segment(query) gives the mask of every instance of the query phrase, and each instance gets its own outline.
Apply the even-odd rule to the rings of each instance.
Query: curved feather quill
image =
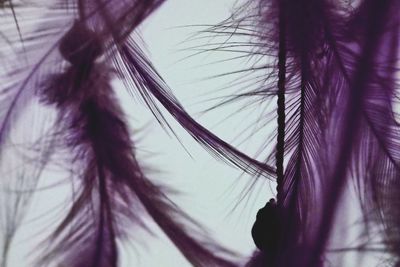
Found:
[[[202,145],[213,154],[222,159],[224,159],[247,172],[256,175],[263,175],[269,178],[274,177],[275,169],[246,155],[213,134],[208,130],[197,122],[187,113],[179,102],[175,97],[162,79],[154,69],[137,44],[131,40],[122,45],[119,50],[120,60],[116,57],[117,61],[115,65],[119,68],[120,72],[127,75],[123,75],[128,78],[126,82],[128,88],[136,87],[148,106],[156,117],[161,123],[166,121],[155,101],[156,99],[182,126],[186,130]]]

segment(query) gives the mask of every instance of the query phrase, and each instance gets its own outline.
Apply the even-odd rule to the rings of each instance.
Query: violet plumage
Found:
[[[72,183],[79,188],[74,192],[70,209],[67,215],[50,237],[51,245],[47,246],[37,264],[41,266],[65,265],[70,266],[118,266],[118,254],[117,241],[126,238],[128,229],[123,228],[130,223],[146,228],[143,216],[147,213],[189,261],[196,266],[236,266],[224,257],[233,255],[212,242],[195,223],[167,198],[164,188],[151,182],[136,159],[135,150],[123,115],[110,85],[113,74],[121,70],[116,59],[119,54],[130,71],[125,78],[143,82],[137,84],[127,83],[131,91],[147,92],[149,85],[157,89],[151,92],[156,93],[161,87],[153,77],[145,77],[156,73],[138,48],[128,36],[146,17],[164,1],[81,1],[64,3],[60,1],[49,12],[54,15],[46,18],[54,20],[52,24],[44,23],[35,32],[39,34],[26,43],[26,49],[35,56],[23,54],[33,61],[40,55],[32,69],[31,64],[8,76],[12,82],[4,90],[5,111],[2,115],[0,138],[2,151],[18,118],[23,114],[27,103],[38,97],[44,105],[55,107],[58,117],[52,128],[52,133],[59,143],[53,141],[52,154],[56,147],[66,149],[72,153]],[[174,105],[190,123],[195,136],[205,133],[204,144],[220,142],[229,155],[234,155],[237,164],[245,169],[255,161],[231,147],[195,122],[175,101]],[[42,169],[48,162],[47,157],[40,165]],[[251,164],[240,164],[242,159],[248,160]],[[258,167],[264,172],[265,165],[260,163]],[[132,66],[144,68],[135,72]],[[117,69],[111,68],[112,63],[117,63]],[[217,153],[226,154],[215,146]],[[161,98],[165,105],[170,104]]]
[[[91,266],[95,267],[106,266],[118,266],[118,256],[117,241],[128,235],[123,227],[131,222],[140,226],[144,224],[143,214],[147,212],[191,263],[197,266],[234,266],[233,264],[212,254],[217,250],[224,251],[214,246],[212,252],[191,234],[199,231],[186,229],[190,221],[164,194],[162,188],[150,182],[144,173],[135,156],[135,149],[130,139],[130,135],[122,113],[115,98],[110,84],[112,71],[102,63],[96,63],[95,59],[101,55],[101,45],[95,35],[81,22],[76,22],[62,40],[60,46],[61,53],[72,65],[62,73],[50,78],[40,91],[40,95],[45,103],[56,105],[59,112],[61,122],[59,132],[64,132],[66,144],[74,153],[74,160],[80,167],[75,198],[68,214],[52,236],[50,250],[40,262],[40,267],[55,263],[70,266]],[[88,40],[79,46],[71,44],[77,40],[75,36],[84,36]]]
[[[50,126],[37,126],[37,134],[48,138],[43,143],[36,140],[38,163],[34,166],[21,166],[17,178],[10,174],[5,175],[1,184],[7,193],[14,192],[14,197],[6,197],[1,210],[4,219],[1,266],[7,265],[7,254],[13,237],[26,211],[42,171],[60,148],[72,154],[70,183],[75,187],[69,212],[46,241],[37,266],[116,267],[119,263],[118,242],[127,239],[130,225],[147,229],[145,218],[150,217],[193,266],[236,266],[232,253],[213,243],[196,224],[166,196],[167,188],[153,183],[139,161],[125,117],[111,85],[112,78],[120,78],[131,93],[139,95],[161,125],[167,130],[173,131],[163,113],[167,112],[199,143],[213,155],[257,177],[276,179],[277,189],[276,200],[271,200],[258,214],[252,232],[257,249],[246,266],[295,267],[322,267],[327,265],[331,255],[329,247],[335,227],[335,220],[342,212],[339,208],[349,183],[355,182],[363,214],[360,226],[367,238],[373,235],[369,227],[378,229],[384,253],[389,254],[391,267],[400,265],[400,204],[398,197],[400,190],[400,140],[398,118],[399,17],[397,13],[400,8],[398,0],[331,1],[327,0],[248,0],[227,20],[204,32],[228,37],[211,50],[241,53],[236,59],[257,58],[251,68],[231,73],[258,74],[245,87],[247,91],[232,95],[213,108],[245,99],[259,104],[274,99],[273,113],[269,109],[263,119],[276,121],[273,136],[259,151],[265,152],[265,163],[248,156],[217,136],[190,116],[148,59],[133,34],[141,23],[163,4],[165,0],[76,0],[72,1],[54,0],[52,4],[42,0],[33,5],[21,5],[21,17],[14,0],[0,7],[8,14],[10,26],[0,36],[8,44],[0,48],[0,54],[15,53],[16,63],[3,61],[1,76],[6,82],[0,88],[0,166],[7,164],[5,156],[12,143],[13,132],[32,101],[56,111],[57,117]],[[27,32],[23,29],[33,26],[23,16],[39,6],[48,13],[35,25],[36,29]],[[359,251],[368,251],[369,242],[353,247]],[[234,35],[249,38],[248,42],[232,41]],[[265,151],[270,141],[275,139],[272,151]]]
[[[399,19],[394,10],[398,10],[398,3],[394,1],[351,1],[347,3],[320,0],[310,1],[273,0],[269,1],[248,1],[237,10],[232,17],[207,31],[218,35],[227,36],[227,40],[214,50],[240,52],[245,57],[256,57],[255,64],[246,72],[264,73],[266,79],[254,84],[255,88],[229,98],[223,104],[249,98],[265,101],[273,97],[277,99],[276,149],[271,153],[275,158],[277,185],[277,205],[283,233],[277,235],[274,227],[264,229],[276,238],[277,248],[262,250],[252,258],[248,266],[324,266],[324,262],[329,256],[328,246],[334,226],[334,220],[340,212],[337,205],[341,202],[345,187],[353,179],[358,186],[360,201],[364,209],[364,226],[372,224],[379,228],[383,225],[391,234],[396,232],[395,222],[397,202],[391,192],[397,192],[398,168],[398,137],[396,111],[398,61],[398,45]],[[391,235],[386,242],[388,252],[397,246],[397,235]],[[231,41],[234,35],[249,37],[248,43]],[[363,243],[356,249],[369,250]],[[271,64],[259,65],[260,61],[270,61]],[[270,222],[275,220],[276,215],[271,215]]]

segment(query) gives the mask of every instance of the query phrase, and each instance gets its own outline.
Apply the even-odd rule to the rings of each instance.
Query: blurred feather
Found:
[[[55,71],[60,67],[59,62],[55,61],[55,54],[56,40],[64,33],[61,25],[65,25],[70,18],[70,14],[62,14],[58,8],[50,9],[42,2],[38,1],[34,4],[27,2],[13,2],[13,6],[20,16],[18,20],[19,32],[15,31],[14,19],[8,20],[10,14],[5,11],[2,20],[1,32],[8,44],[2,42],[0,46],[1,54],[7,55],[1,58],[2,63],[0,73],[2,80],[0,96],[0,157],[2,178],[0,182],[3,194],[1,210],[2,225],[1,242],[1,267],[7,266],[7,258],[13,239],[27,212],[41,175],[45,167],[52,157],[54,145],[57,140],[53,127],[56,123],[51,113],[38,103],[35,93],[38,85],[46,79],[45,74]],[[46,18],[37,18],[37,12],[43,12],[47,14]],[[24,36],[24,45],[19,47],[21,36]],[[16,141],[23,142],[23,146],[14,144]],[[38,19],[33,23],[32,18]]]
[[[342,76],[345,83],[341,92],[337,96],[337,106],[332,122],[332,131],[328,141],[336,144],[331,153],[336,157],[332,162],[333,170],[330,176],[333,184],[330,194],[324,206],[324,219],[321,225],[319,242],[316,250],[320,251],[325,248],[329,231],[338,201],[346,181],[352,176],[356,178],[367,224],[372,212],[375,216],[373,223],[384,226],[386,230],[384,237],[387,247],[385,252],[394,253],[394,261],[398,261],[398,250],[393,248],[399,239],[398,234],[396,218],[398,203],[392,196],[392,192],[398,192],[399,167],[400,159],[398,153],[399,145],[398,124],[396,120],[396,104],[398,85],[397,81],[399,56],[399,18],[395,10],[399,9],[398,1],[384,1],[379,3],[367,0],[361,3],[351,14],[344,31],[341,40],[346,41],[345,45],[337,45],[338,55],[342,55],[341,59],[335,67]]]
[[[147,212],[189,261],[195,266],[235,266],[231,263],[215,255],[225,252],[210,242],[200,241],[194,236],[200,235],[199,229],[188,228],[192,221],[164,195],[162,187],[154,185],[145,175],[135,157],[135,149],[130,139],[129,132],[110,85],[110,70],[101,63],[96,63],[91,66],[87,64],[73,65],[64,72],[53,77],[41,92],[43,101],[57,105],[60,116],[59,120],[63,122],[60,131],[65,133],[66,144],[74,153],[74,163],[80,166],[81,174],[76,179],[78,184],[70,211],[51,238],[51,246],[48,253],[39,263],[40,266],[52,266],[54,262],[68,266],[117,266],[118,260],[117,241],[128,238],[128,225],[133,223],[146,228],[143,212]]]
[[[4,151],[4,144],[9,140],[11,131],[15,128],[30,102],[38,96],[46,103],[55,105],[60,115],[54,127],[57,134],[64,133],[67,141],[65,145],[73,150],[75,164],[80,166],[78,183],[80,190],[74,193],[74,199],[69,213],[51,237],[52,244],[38,263],[40,265],[65,264],[69,266],[118,266],[117,240],[126,238],[125,222],[130,222],[145,227],[141,211],[146,211],[190,262],[196,266],[235,266],[231,262],[218,255],[231,254],[206,239],[199,227],[189,227],[194,224],[187,216],[168,200],[162,187],[155,185],[148,180],[136,160],[133,147],[122,114],[113,95],[109,83],[111,70],[103,65],[115,59],[113,51],[127,48],[125,40],[132,30],[152,11],[160,5],[162,1],[140,1],[124,2],[123,1],[99,1],[57,2],[47,6],[26,6],[28,10],[37,8],[46,10],[50,13],[29,36],[24,35],[26,42],[27,54],[20,53],[19,57],[26,57],[28,61],[17,62],[2,74],[9,81],[3,88],[4,95],[3,116],[1,120],[0,143],[2,155]],[[204,135],[222,144],[221,155],[226,149],[229,158],[233,154],[234,159],[240,167],[249,168],[246,160],[252,164],[257,163],[213,135],[195,122],[182,109],[178,111],[190,122],[191,131],[199,135]],[[131,72],[125,79],[143,79],[143,75],[151,75],[155,73],[149,64],[144,64],[145,70],[139,73]],[[19,24],[29,26],[29,21],[22,16]],[[95,59],[101,56],[104,63],[95,63]],[[174,103],[173,113],[180,108],[179,104]],[[22,183],[28,183],[29,177],[23,177]],[[135,85],[131,90],[146,89]],[[253,167],[264,171],[265,165]],[[48,160],[41,162],[40,168],[44,167]],[[154,81],[150,80],[153,87],[159,86]],[[69,61],[69,68],[64,61]],[[165,102],[166,96],[160,99]],[[125,58],[131,54],[124,54]]]

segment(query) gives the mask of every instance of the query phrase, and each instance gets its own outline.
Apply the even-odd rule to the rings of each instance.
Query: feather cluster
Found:
[[[149,215],[193,266],[235,266],[223,256],[232,257],[231,253],[214,244],[193,221],[169,200],[163,187],[152,183],[136,159],[135,151],[123,113],[114,95],[110,80],[117,74],[132,92],[140,95],[161,124],[167,125],[157,105],[161,104],[198,141],[218,156],[254,174],[273,175],[274,169],[251,158],[217,137],[190,117],[169,90],[130,34],[146,17],[160,6],[163,1],[56,1],[48,5],[44,2],[33,6],[24,6],[28,11],[37,8],[49,12],[45,19],[38,20],[37,27],[29,38],[24,35],[24,52],[20,53],[28,62],[19,62],[12,72],[5,70],[3,75],[10,81],[3,88],[0,133],[0,153],[4,154],[5,146],[11,139],[10,134],[32,100],[39,99],[42,105],[56,108],[57,118],[51,129],[50,143],[54,144],[38,166],[43,169],[57,149],[65,148],[73,153],[71,182],[76,188],[68,214],[49,238],[51,242],[38,261],[38,266],[112,266],[118,266],[118,242],[128,238],[128,224],[146,227],[144,214]],[[40,174],[32,178],[25,169],[21,182],[30,185],[29,191],[36,190],[29,179],[39,180]],[[3,247],[3,265],[6,266],[9,241]],[[27,27],[24,19],[18,19],[19,25]],[[8,216],[18,213],[14,210]]]
[[[271,155],[275,156],[277,187],[277,211],[261,213],[267,218],[257,218],[256,226],[261,221],[269,221],[257,234],[276,238],[276,249],[263,249],[249,262],[249,266],[288,266],[321,267],[329,256],[328,246],[333,230],[335,218],[341,214],[338,208],[346,187],[352,179],[356,182],[364,215],[364,226],[373,225],[383,230],[381,234],[386,247],[383,252],[392,253],[392,263],[398,264],[399,217],[397,196],[400,182],[398,143],[400,139],[397,114],[399,51],[399,17],[396,13],[399,8],[399,1],[350,1],[346,4],[341,1],[309,0],[271,0],[267,1],[248,1],[229,19],[209,30],[217,35],[227,36],[228,40],[214,50],[229,50],[257,58],[256,64],[247,70],[265,78],[252,85],[256,88],[231,97],[222,104],[248,98],[258,98],[260,102],[273,98],[277,99],[276,112],[277,116],[276,145]],[[248,43],[230,41],[234,35],[249,37]],[[353,249],[368,250],[368,246],[364,244]],[[273,226],[276,219],[280,222],[281,228]],[[269,60],[271,64],[259,64]]]
[[[115,72],[131,92],[140,95],[152,113],[165,128],[170,128],[161,110],[165,110],[202,145],[214,155],[258,177],[277,178],[277,200],[269,202],[258,214],[252,233],[258,248],[247,266],[312,267],[325,267],[336,217],[341,215],[339,208],[349,181],[355,181],[363,210],[365,235],[373,235],[368,230],[370,225],[380,230],[385,253],[390,253],[392,266],[400,265],[400,151],[400,132],[397,115],[400,18],[397,13],[400,7],[398,0],[329,1],[325,0],[248,0],[232,17],[207,31],[228,36],[228,40],[212,50],[228,50],[245,54],[237,58],[258,56],[264,64],[251,66],[245,73],[258,73],[253,85],[255,89],[231,96],[225,103],[255,97],[258,103],[276,98],[276,142],[266,161],[261,162],[243,153],[219,138],[192,118],[176,98],[147,58],[132,34],[145,19],[163,4],[164,0],[60,0],[44,1],[18,6],[12,0],[1,6],[3,12],[8,12],[9,24],[17,27],[1,33],[1,39],[10,44],[20,42],[21,46],[4,45],[0,47],[0,54],[16,53],[17,63],[3,61],[1,76],[6,82],[1,86],[0,103],[0,159],[3,164],[6,147],[12,144],[12,132],[34,98],[48,107],[55,107],[58,117],[51,129],[53,134],[38,153],[40,160],[34,174],[22,166],[17,179],[11,175],[2,179],[2,187],[34,190],[42,170],[50,160],[59,141],[73,153],[72,165],[76,167],[71,183],[78,186],[68,213],[50,238],[51,244],[38,262],[38,266],[118,267],[118,242],[127,238],[129,224],[147,228],[142,214],[148,214],[194,266],[236,266],[222,255],[230,255],[224,249],[207,241],[199,232],[190,227],[191,220],[166,197],[164,188],[151,182],[138,162],[124,115],[113,92],[111,82]],[[5,266],[11,240],[28,207],[31,194],[20,195],[7,201],[8,208],[2,208],[2,225],[5,229],[1,265]],[[16,11],[30,15],[32,10],[46,11],[46,16],[26,35],[23,29],[31,27],[29,19],[17,19]],[[234,35],[250,37],[249,43],[229,42]],[[368,245],[363,244],[354,249],[368,251]],[[49,128],[43,126],[39,131],[44,135]]]
[[[60,43],[61,54],[72,64],[64,72],[49,79],[40,92],[44,102],[55,105],[59,111],[60,131],[64,133],[67,146],[73,150],[74,160],[80,167],[77,190],[73,204],[68,214],[52,236],[52,248],[39,264],[43,266],[58,259],[65,266],[90,266],[94,267],[107,266],[117,266],[118,260],[117,240],[128,237],[126,226],[132,223],[144,225],[143,212],[148,213],[151,217],[192,264],[196,266],[233,266],[233,264],[214,255],[205,244],[197,240],[193,235],[196,231],[187,229],[190,220],[167,198],[162,187],[153,184],[142,170],[135,156],[135,152],[124,117],[110,85],[112,71],[103,64],[94,62],[96,58],[101,55],[101,45],[92,32],[87,29],[81,22],[76,22]],[[71,44],[76,40],[83,41],[79,47]],[[223,251],[214,245],[213,251]]]

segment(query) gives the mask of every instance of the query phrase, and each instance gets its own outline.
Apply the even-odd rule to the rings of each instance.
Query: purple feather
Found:
[[[68,23],[63,23],[66,17],[55,15],[55,23],[50,27],[43,25],[37,32],[43,33],[42,38],[34,39],[29,44],[43,55],[26,73],[18,73],[13,84],[6,90],[11,92],[1,127],[0,138],[1,143],[8,138],[9,129],[13,128],[14,118],[23,114],[25,101],[30,101],[34,94],[38,95],[45,104],[56,106],[59,113],[59,118],[54,130],[63,133],[65,147],[73,151],[74,159],[73,166],[80,165],[78,174],[73,182],[79,185],[68,214],[51,237],[51,247],[47,249],[39,262],[39,266],[58,264],[70,266],[117,266],[118,260],[117,240],[124,240],[127,236],[125,221],[144,227],[143,214],[147,213],[159,226],[188,260],[195,266],[235,266],[220,255],[233,256],[229,252],[207,240],[199,227],[194,227],[193,222],[167,198],[162,187],[151,183],[142,170],[135,157],[134,150],[123,115],[113,94],[110,84],[112,69],[104,64],[113,61],[113,51],[124,49],[127,36],[140,22],[160,5],[163,1],[133,1],[129,2],[113,1],[77,1],[76,6],[79,17],[66,33],[65,28]],[[231,147],[197,124],[193,123],[202,132],[221,143],[230,151],[239,155],[237,158],[251,159]],[[56,14],[65,7],[60,3],[60,9],[54,8]],[[54,35],[52,29],[65,30]],[[149,73],[140,73],[145,75],[154,73],[147,65]],[[142,77],[130,77],[135,80]],[[50,43],[50,48],[43,53]],[[133,72],[128,75],[139,75]],[[61,61],[60,54],[65,61]]]
[[[250,36],[251,40],[248,45],[252,50],[247,55],[259,55],[275,63],[249,69],[253,72],[264,72],[268,79],[253,90],[230,98],[225,103],[251,97],[264,99],[277,97],[277,143],[275,152],[277,176],[277,204],[283,229],[281,234],[276,235],[277,227],[271,226],[259,231],[259,235],[266,235],[277,238],[277,248],[264,249],[253,257],[249,265],[258,266],[262,261],[265,266],[322,266],[327,253],[327,245],[332,233],[333,224],[345,185],[353,176],[360,188],[360,199],[365,209],[366,223],[383,224],[387,232],[398,232],[397,202],[394,196],[398,191],[398,134],[394,105],[396,97],[396,77],[398,66],[398,43],[399,21],[395,13],[398,8],[396,1],[362,1],[357,8],[349,8],[338,2],[313,0],[309,1],[274,0],[268,1],[247,1],[230,19],[210,30],[218,34],[226,34],[228,39],[219,50],[231,45],[238,49],[242,44],[229,43],[232,35]],[[392,235],[386,241],[388,252],[395,251],[398,235]],[[269,213],[265,219],[272,223],[276,216]],[[372,218],[366,218],[372,212]]]
[[[226,34],[230,37],[223,46],[237,49],[241,44],[228,44],[232,35],[249,36],[254,42],[245,45],[253,50],[244,55],[259,55],[268,63],[245,71],[261,72],[264,78],[255,90],[232,96],[222,104],[246,98],[277,99],[277,122],[275,151],[269,152],[266,163],[255,160],[219,138],[197,122],[187,113],[130,35],[147,17],[161,6],[164,1],[77,0],[56,2],[48,16],[30,36],[21,36],[21,30],[26,24],[23,18],[16,20],[14,5],[10,0],[13,19],[17,22],[18,34],[11,34],[10,43],[24,39],[24,57],[31,59],[34,64],[17,63],[7,75],[8,83],[2,86],[0,121],[0,157],[4,155],[13,127],[35,94],[46,104],[57,107],[59,118],[54,130],[63,133],[64,146],[73,152],[75,166],[80,170],[71,183],[79,185],[69,213],[51,236],[51,246],[39,262],[40,266],[57,264],[80,267],[118,266],[117,242],[128,238],[127,225],[132,224],[146,228],[142,215],[147,213],[158,225],[191,263],[196,266],[235,266],[221,255],[232,256],[220,247],[206,242],[200,230],[191,228],[192,221],[166,197],[166,189],[151,182],[137,160],[126,122],[110,85],[113,71],[118,73],[129,90],[140,95],[163,127],[169,127],[160,108],[165,110],[202,145],[214,155],[254,175],[277,179],[277,205],[269,203],[259,213],[252,233],[258,248],[247,266],[321,267],[329,252],[328,246],[334,227],[334,218],[340,214],[339,205],[346,186],[352,179],[356,181],[364,214],[364,226],[372,225],[382,229],[383,244],[396,266],[400,264],[400,202],[398,198],[400,191],[400,139],[397,118],[399,43],[399,2],[395,0],[377,0],[350,1],[350,8],[339,1],[317,0],[249,0],[227,21],[212,28],[210,32]],[[49,160],[53,149],[42,149],[43,160],[37,170],[39,174]],[[4,246],[5,255],[21,216],[17,216]],[[32,185],[40,175],[34,175]],[[275,168],[269,161],[274,158]],[[64,12],[71,7],[72,13]]]
[[[101,55],[101,46],[94,33],[87,29],[83,23],[77,22],[61,41],[60,50],[65,59],[72,64],[65,72],[52,77],[40,92],[44,102],[56,105],[62,122],[60,132],[65,132],[66,145],[74,152],[74,162],[81,167],[80,175],[76,177],[78,185],[70,212],[51,237],[52,248],[40,262],[40,266],[46,266],[54,263],[79,267],[106,267],[117,266],[118,260],[117,240],[124,240],[128,235],[124,226],[129,223],[144,225],[142,213],[146,212],[159,226],[188,260],[195,266],[234,266],[234,264],[216,255],[225,252],[220,247],[208,244],[189,232],[195,233],[199,230],[189,229],[190,219],[165,197],[162,187],[152,184],[142,170],[135,156],[135,149],[130,139],[129,132],[122,113],[114,96],[110,83],[110,69],[94,60]],[[77,46],[73,43],[78,35],[83,45]]]
[[[121,73],[124,73],[127,78],[126,83],[128,88],[136,88],[160,123],[166,123],[165,119],[157,105],[156,100],[175,118],[178,123],[193,136],[193,138],[213,154],[222,159],[224,159],[247,172],[254,175],[263,175],[270,178],[274,175],[275,169],[246,155],[213,134],[193,119],[184,109],[175,97],[162,79],[154,69],[148,60],[143,54],[138,45],[131,40],[127,41],[129,42],[124,43],[118,51],[121,57],[121,61],[116,63]]]
[[[383,1],[379,2],[366,0],[362,2],[352,15],[346,26],[348,39],[346,48],[353,52],[353,57],[347,57],[355,61],[346,64],[342,63],[345,67],[340,70],[346,82],[337,99],[337,106],[332,124],[337,129],[329,136],[329,140],[336,143],[337,147],[333,151],[332,172],[330,176],[332,186],[323,209],[324,215],[319,232],[319,239],[315,246],[315,250],[319,253],[325,248],[338,201],[346,181],[352,173],[365,190],[360,192],[367,197],[363,204],[366,205],[367,213],[378,209],[378,214],[387,214],[380,223],[394,225],[392,218],[396,218],[398,203],[390,194],[396,191],[399,175],[399,168],[397,123],[394,114],[394,103],[396,95],[396,80],[395,76],[398,65],[398,43],[399,19],[395,10],[399,9],[398,1]],[[388,252],[394,251],[389,241]]]

